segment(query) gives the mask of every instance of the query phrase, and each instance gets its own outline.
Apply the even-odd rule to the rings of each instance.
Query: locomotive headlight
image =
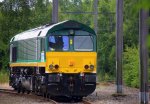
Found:
[[[84,68],[87,69],[89,68],[89,65],[85,65]]]
[[[51,71],[54,67],[51,63],[49,66],[49,69],[51,69]]]
[[[93,70],[94,70],[94,65],[90,65],[90,69]]]

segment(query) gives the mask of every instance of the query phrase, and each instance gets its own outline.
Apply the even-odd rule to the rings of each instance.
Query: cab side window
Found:
[[[49,36],[49,50],[52,51],[65,51],[69,50],[69,37],[67,36]]]
[[[12,47],[12,62],[16,62],[17,60],[17,47]]]

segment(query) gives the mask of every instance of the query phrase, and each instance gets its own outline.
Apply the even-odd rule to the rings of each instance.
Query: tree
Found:
[[[0,50],[0,58],[1,56],[0,63],[0,69],[6,69],[9,62],[9,42],[12,37],[17,34],[21,32],[29,29],[34,28],[38,26],[43,25],[47,23],[50,23],[51,17],[50,18],[51,10],[51,4],[47,1],[49,0],[42,1],[44,0],[23,0],[19,1],[13,0],[5,0],[1,3],[0,4],[0,38],[0,45],[1,43]]]
[[[139,87],[139,69],[138,71],[139,67],[139,52],[137,48],[135,47],[126,47],[126,49],[124,53],[124,63],[123,67],[124,71],[123,70],[124,74],[123,73],[124,80],[126,85],[133,87]]]

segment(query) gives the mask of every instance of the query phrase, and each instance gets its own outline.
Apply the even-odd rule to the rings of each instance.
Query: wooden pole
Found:
[[[123,46],[123,0],[117,0],[116,15],[116,86],[117,88],[116,93],[122,93],[122,62]]]
[[[98,0],[94,0],[94,28],[97,35],[98,32]]]
[[[148,104],[149,97],[148,88],[148,47],[146,45],[148,33],[148,26],[147,19],[148,21],[149,12],[142,9],[141,8],[139,15],[140,19],[139,17],[139,38],[140,54],[140,104]]]
[[[58,0],[53,0],[53,4],[52,13],[52,23],[57,23],[58,21]]]

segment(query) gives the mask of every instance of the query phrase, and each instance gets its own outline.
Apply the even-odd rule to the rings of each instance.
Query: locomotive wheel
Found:
[[[19,89],[18,87],[17,92],[20,93],[21,91],[20,87]]]
[[[49,94],[47,93],[45,93],[45,97],[47,100],[48,102],[49,98]]]
[[[83,100],[81,99],[84,97],[73,97],[72,99],[75,101],[79,102]]]
[[[17,92],[20,93],[21,92],[21,88],[22,88],[21,82],[19,82],[18,85]]]
[[[47,98],[47,94],[44,92],[43,91],[42,96],[45,98]]]
[[[27,90],[27,94],[30,94],[30,90]]]
[[[15,86],[14,90],[17,91],[17,88]]]
[[[25,89],[23,87],[22,89],[22,93],[24,94],[25,93]]]
[[[35,93],[37,96],[41,96],[42,95],[38,89],[35,89]]]

